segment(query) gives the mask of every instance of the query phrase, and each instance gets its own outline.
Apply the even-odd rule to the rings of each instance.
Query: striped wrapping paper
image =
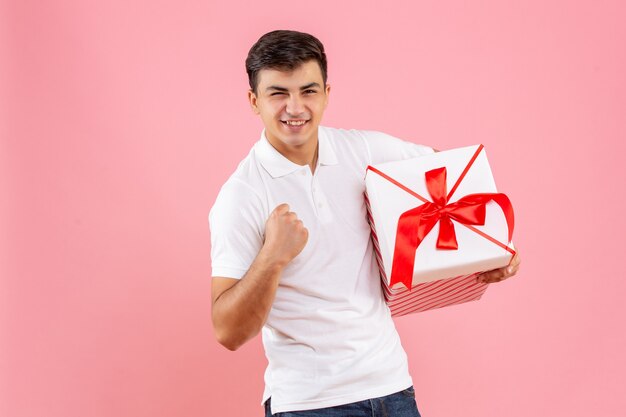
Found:
[[[365,192],[368,221],[371,229],[371,237],[377,262],[381,276],[381,283],[386,302],[390,309],[392,316],[399,316],[439,308],[471,301],[479,300],[487,288],[488,284],[476,282],[476,274],[465,275],[418,284],[409,289],[403,287],[395,289],[389,288],[377,237],[368,197]]]

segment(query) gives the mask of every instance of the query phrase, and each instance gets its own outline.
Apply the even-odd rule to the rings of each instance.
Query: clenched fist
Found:
[[[277,206],[269,216],[266,222],[264,248],[276,262],[282,265],[286,265],[302,251],[308,239],[308,230],[304,227],[303,223],[294,212],[290,212],[288,204],[284,203]]]

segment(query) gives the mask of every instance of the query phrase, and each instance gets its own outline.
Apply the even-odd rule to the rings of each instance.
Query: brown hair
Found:
[[[309,34],[290,30],[275,30],[264,35],[253,45],[249,52],[245,63],[251,89],[256,95],[258,82],[258,74],[261,69],[293,70],[304,63],[314,59],[319,64],[325,87],[327,80],[327,62],[323,44],[315,37]]]

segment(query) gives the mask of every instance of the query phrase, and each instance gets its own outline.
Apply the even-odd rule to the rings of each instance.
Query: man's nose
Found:
[[[294,116],[298,115],[304,112],[304,104],[302,98],[297,94],[292,94],[288,99],[286,109],[287,113]]]

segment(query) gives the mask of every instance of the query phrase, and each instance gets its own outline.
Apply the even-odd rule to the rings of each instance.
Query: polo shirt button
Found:
[[[302,170],[301,173],[301,175],[306,175],[306,174],[305,170]]]

